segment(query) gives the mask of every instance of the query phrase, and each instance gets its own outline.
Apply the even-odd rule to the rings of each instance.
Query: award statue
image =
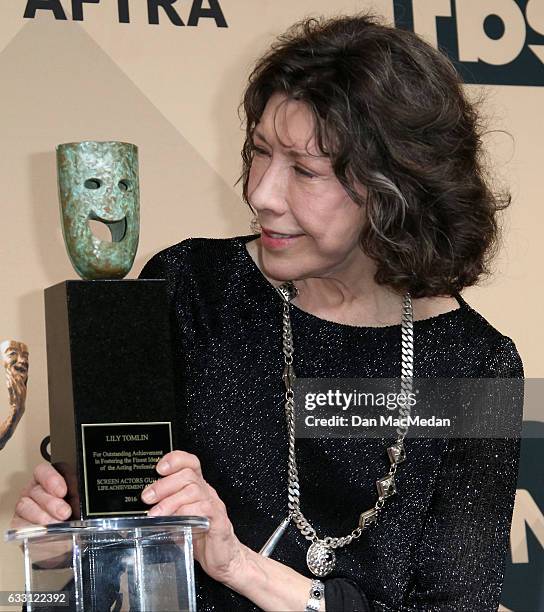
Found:
[[[192,535],[209,527],[206,517],[146,517],[147,507],[140,499],[140,492],[158,477],[155,467],[161,457],[176,447],[176,421],[168,299],[165,280],[123,280],[133,264],[139,239],[139,202],[138,153],[136,145],[118,142],[80,142],[57,146],[57,167],[62,229],[69,258],[81,280],[67,280],[45,289],[45,311],[51,447],[51,462],[66,480],[73,519],[69,522],[8,532],[8,539],[24,544],[27,590],[50,590],[55,582],[53,574],[61,568],[56,589],[69,597],[71,609],[97,612],[108,609],[153,610],[195,610]],[[108,227],[112,241],[97,238],[93,233],[89,221],[104,223]],[[72,579],[66,584],[66,567],[72,570]]]
[[[137,147],[132,144],[116,142],[84,142],[58,145],[57,150],[57,162],[59,195],[64,239],[72,265],[81,278],[90,280],[123,278],[130,271],[136,254],[139,237],[139,191]],[[111,242],[101,241],[93,235],[89,226],[89,220],[99,221],[107,226],[111,233]]]
[[[168,309],[165,281],[120,280],[129,272],[135,257],[139,235],[139,192],[137,147],[133,144],[114,142],[83,142],[58,145],[57,150],[58,183],[62,226],[67,250],[74,269],[84,280],[63,282],[47,289],[45,295],[52,462],[67,480],[73,517],[87,519],[93,517],[144,514],[147,508],[140,498],[140,491],[156,478],[155,466],[160,457],[173,449],[173,420],[175,416]],[[91,231],[89,220],[103,222],[111,232],[111,241],[98,240]]]

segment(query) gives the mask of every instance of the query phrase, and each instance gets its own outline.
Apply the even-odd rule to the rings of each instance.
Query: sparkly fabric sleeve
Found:
[[[325,589],[325,604],[327,612],[371,612],[366,596],[355,581],[347,578],[332,578],[324,581]]]
[[[139,279],[165,279],[167,275],[166,268],[163,262],[161,257],[161,253],[157,253],[149,259],[146,263],[138,276]]]
[[[167,288],[170,302],[174,307],[174,297],[184,270],[184,259],[182,255],[187,248],[186,244],[190,241],[185,241],[168,250],[159,252],[149,259],[138,276],[139,279],[163,279],[167,281]]]
[[[414,582],[406,604],[396,610],[413,610],[419,612],[441,611],[496,612],[500,600],[517,480],[521,438],[449,439],[442,459],[439,479],[429,506],[421,539],[416,555]],[[489,353],[482,377],[523,378],[523,365],[513,342],[502,335]],[[518,392],[511,402],[511,409],[515,414],[521,431],[523,407],[523,394]],[[385,612],[390,609],[376,602],[375,609]]]

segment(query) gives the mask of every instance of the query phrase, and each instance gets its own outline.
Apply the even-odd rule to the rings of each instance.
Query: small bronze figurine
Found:
[[[10,411],[8,416],[0,425],[0,450],[3,449],[7,442],[12,436],[24,412],[26,399],[29,361],[28,347],[23,343],[11,340],[7,340],[0,344],[0,356],[4,365],[9,395],[9,405]]]

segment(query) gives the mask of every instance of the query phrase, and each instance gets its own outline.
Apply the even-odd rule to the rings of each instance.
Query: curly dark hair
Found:
[[[307,104],[315,119],[317,144],[321,152],[329,155],[334,173],[348,194],[357,204],[366,206],[367,221],[360,237],[361,248],[377,262],[375,281],[399,292],[410,291],[413,297],[452,295],[490,273],[489,264],[498,251],[500,227],[496,213],[510,205],[510,193],[494,191],[484,168],[482,138],[484,133],[477,103],[467,101],[457,71],[446,57],[413,33],[386,25],[378,17],[366,13],[332,18],[306,18],[290,27],[255,64],[243,97],[246,136],[242,151],[243,171],[236,184],[243,179],[243,200],[249,205],[247,186],[253,155],[252,136],[271,94],[278,93]],[[354,187],[357,183],[366,186],[368,196],[364,199]]]

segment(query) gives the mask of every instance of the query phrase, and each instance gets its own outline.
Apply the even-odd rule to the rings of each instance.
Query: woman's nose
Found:
[[[250,202],[255,209],[259,211],[270,211],[280,213],[287,211],[287,207],[285,195],[286,191],[286,183],[284,175],[280,167],[271,163],[264,169],[257,179],[253,190],[249,195]]]

